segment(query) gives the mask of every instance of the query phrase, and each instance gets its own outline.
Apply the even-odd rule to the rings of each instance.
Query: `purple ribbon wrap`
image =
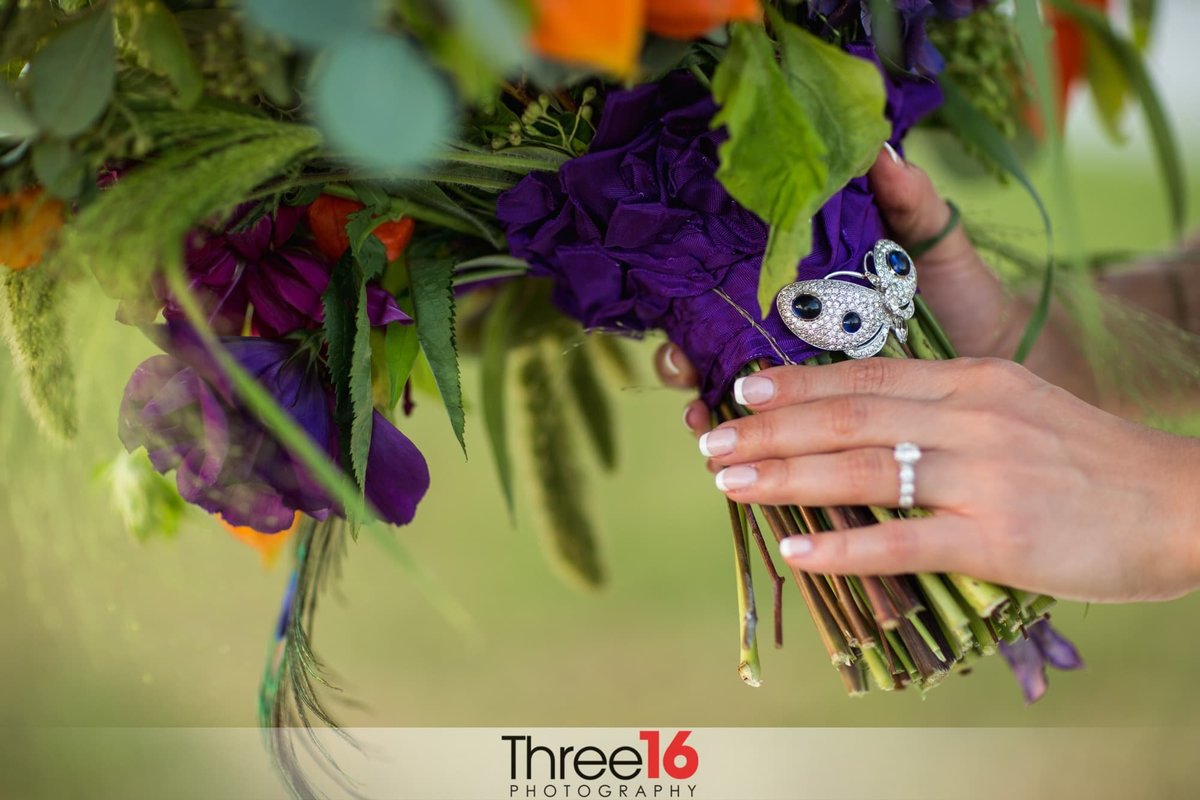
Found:
[[[709,128],[717,107],[709,92],[688,73],[673,73],[659,82],[609,94],[589,152],[564,164],[557,173],[532,173],[498,199],[497,217],[505,227],[511,252],[529,263],[531,274],[553,278],[555,305],[590,329],[607,329],[637,334],[659,328],[685,353],[700,373],[702,398],[716,406],[744,365],[761,357],[779,364],[779,348],[790,361],[801,361],[821,352],[792,335],[775,311],[757,324],[770,336],[769,340],[746,317],[757,319],[757,285],[769,229],[764,222],[733,199],[716,178],[719,145],[728,138],[726,130]],[[798,265],[797,280],[821,278],[834,270],[858,269],[864,256],[884,234],[884,226],[865,177],[858,177],[832,197],[814,217],[813,252]],[[937,84],[927,78],[885,75],[888,117],[893,127],[891,141],[896,147],[913,124],[940,105],[942,97]],[[851,45],[848,50],[879,65],[870,46]]]

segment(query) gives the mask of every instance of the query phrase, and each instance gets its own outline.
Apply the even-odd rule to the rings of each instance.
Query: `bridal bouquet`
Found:
[[[853,357],[952,358],[955,351],[918,295],[920,256],[890,242],[864,175],[886,141],[897,149],[916,124],[946,128],[992,173],[1026,183],[1010,143],[1032,132],[1053,147],[1064,97],[1086,67],[1111,121],[1128,95],[1158,109],[1139,57],[1153,4],[1133,4],[1133,41],[1113,31],[1102,3],[965,0],[524,0],[307,0],[0,2],[0,250],[4,326],[32,414],[51,437],[69,440],[76,423],[62,299],[72,284],[93,280],[118,302],[117,320],[140,329],[162,349],[129,376],[116,432],[127,453],[108,468],[120,512],[140,537],[170,529],[185,500],[268,552],[287,540],[296,565],[268,658],[261,696],[262,723],[273,728],[332,721],[318,701],[321,672],[308,638],[321,587],[358,531],[412,523],[434,476],[404,431],[416,395],[439,396],[460,444],[468,433],[458,361],[475,356],[482,368],[481,416],[508,503],[525,482],[538,497],[556,560],[582,582],[600,583],[605,569],[580,495],[584,466],[572,445],[579,427],[606,468],[615,462],[603,371],[629,371],[616,337],[662,332],[696,364],[714,422],[750,414],[731,393],[734,379],[773,364],[824,364]],[[847,691],[929,689],[977,657],[1003,651],[1031,702],[1045,691],[1045,668],[1077,669],[1080,656],[1046,621],[1053,600],[959,575],[830,576],[791,573]],[[771,579],[777,641],[783,584],[765,540],[872,524],[921,509],[729,506],[740,599],[740,677],[751,686],[761,682],[752,550]],[[514,416],[537,417],[536,434],[511,436]],[[1042,13],[1059,33],[1053,58],[1046,54]],[[294,777],[294,751],[278,742],[276,754]],[[1044,319],[1049,279],[1026,341]],[[514,443],[530,469],[514,468]]]

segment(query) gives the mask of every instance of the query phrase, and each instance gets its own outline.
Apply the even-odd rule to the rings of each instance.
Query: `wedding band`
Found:
[[[913,508],[915,497],[915,464],[922,458],[922,452],[919,446],[909,441],[895,445],[892,456],[899,466],[899,501],[897,507],[905,510]]]

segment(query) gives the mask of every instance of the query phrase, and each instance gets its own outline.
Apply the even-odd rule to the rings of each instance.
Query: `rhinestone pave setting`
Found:
[[[877,242],[864,259],[861,273],[845,271],[831,273],[823,279],[796,282],[784,288],[777,296],[777,309],[785,324],[800,339],[823,350],[843,352],[853,358],[865,358],[877,354],[884,345],[890,330],[903,343],[907,338],[907,322],[915,312],[913,301],[916,290],[916,268],[908,254],[894,242],[885,239]],[[868,286],[846,280],[835,280],[838,275],[867,280]]]

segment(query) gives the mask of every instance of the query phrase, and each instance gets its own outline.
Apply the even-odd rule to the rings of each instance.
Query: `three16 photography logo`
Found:
[[[536,743],[531,735],[500,735],[501,742],[508,748],[509,778],[508,797],[516,798],[695,798],[698,783],[690,783],[699,769],[700,753],[687,742],[692,730],[663,731],[657,730],[639,730],[636,741],[614,746],[578,743],[554,746]]]

